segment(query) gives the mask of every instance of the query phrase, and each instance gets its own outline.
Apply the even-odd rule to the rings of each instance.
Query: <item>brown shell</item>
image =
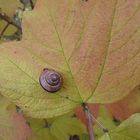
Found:
[[[51,93],[58,91],[62,86],[63,81],[62,77],[59,73],[54,70],[46,68],[47,69],[44,69],[40,76],[39,80],[40,82],[40,86],[41,84],[42,88],[49,92],[53,92]]]

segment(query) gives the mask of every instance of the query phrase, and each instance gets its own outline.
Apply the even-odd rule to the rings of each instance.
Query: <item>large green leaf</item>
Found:
[[[0,90],[3,95],[11,99],[23,109],[29,116],[43,118],[56,116],[67,112],[84,102],[91,103],[109,103],[121,99],[129,93],[134,87],[140,83],[140,49],[139,45],[140,39],[140,34],[139,30],[140,24],[140,2],[137,0],[106,0],[108,1],[100,0],[91,0],[87,1],[79,0],[39,0],[36,5],[35,9],[31,12],[24,15],[23,26],[23,39],[19,42],[8,43],[0,47]],[[63,77],[63,88],[55,94],[50,94],[42,89],[39,83],[39,75],[45,67],[54,69],[59,72],[60,72]]]
[[[140,126],[140,113],[139,113],[132,115],[130,118],[125,121],[113,131],[112,131],[110,135],[111,137],[111,139],[110,138],[108,134],[106,134],[100,139],[98,140],[138,140],[140,139],[140,132],[139,134]]]

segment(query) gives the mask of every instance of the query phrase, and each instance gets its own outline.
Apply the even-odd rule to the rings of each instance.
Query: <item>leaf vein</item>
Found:
[[[96,90],[97,89],[102,77],[105,67],[106,62],[108,57],[109,47],[110,49],[110,43],[112,39],[112,33],[114,21],[117,7],[118,0],[116,0],[114,6],[114,8],[112,16],[111,25],[109,33],[109,38],[108,43],[106,49],[105,55],[104,59],[103,64],[100,71],[97,82],[95,87],[91,93],[91,95],[85,100],[87,101],[92,97]]]
[[[22,72],[26,75],[32,80],[36,83],[38,83],[38,81],[36,80],[27,73],[15,63],[9,59],[7,58],[10,63],[11,63],[16,67]]]
[[[75,86],[77,90],[82,102],[83,102],[83,100],[80,94],[79,88],[78,87],[73,76],[71,69],[66,57],[63,47],[61,39],[59,34],[54,20],[49,10],[48,9],[49,13],[49,14],[52,20],[52,22],[54,26],[57,36],[59,40],[60,45],[62,52],[63,55],[68,68],[72,78],[76,86]]]

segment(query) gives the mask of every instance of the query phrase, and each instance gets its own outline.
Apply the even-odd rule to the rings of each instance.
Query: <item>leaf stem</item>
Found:
[[[93,120],[92,120],[90,111],[88,106],[86,106],[88,105],[84,103],[83,106],[85,114],[85,115],[87,122],[87,127],[89,135],[89,140],[95,140],[93,128]]]
[[[92,123],[96,122],[99,127],[103,130],[103,132],[107,134],[109,139],[112,140],[112,139],[109,132],[108,128],[105,127],[101,124],[103,123],[100,123],[90,112],[90,115],[92,119]]]
[[[92,119],[92,123],[93,122],[95,121],[99,127],[103,130],[104,133],[108,133],[110,131],[100,123],[92,114],[90,114]]]

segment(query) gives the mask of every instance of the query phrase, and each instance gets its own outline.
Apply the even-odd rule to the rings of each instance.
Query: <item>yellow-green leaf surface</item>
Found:
[[[52,140],[68,140],[70,136],[74,135],[78,135],[80,138],[84,136],[83,135],[87,134],[86,128],[80,121],[73,117],[67,116],[61,116],[52,121],[46,120],[33,119],[29,120],[30,125],[33,131],[33,137],[32,137],[28,140],[47,140],[45,139]]]
[[[138,113],[133,115],[125,121],[113,131],[110,133],[111,139],[108,134],[106,134],[100,139],[98,140],[139,140],[140,138],[140,132],[139,134],[140,126],[140,113]]]
[[[29,120],[28,120],[33,132],[33,135],[27,140],[47,140],[45,139],[50,140],[58,140],[51,134],[50,129],[45,126],[46,125],[44,120],[36,119],[31,119]]]
[[[85,126],[78,120],[76,118],[68,117],[62,117],[58,119],[55,119],[57,120],[53,122],[52,125],[51,129],[50,129],[52,134],[58,139],[56,140],[62,139],[60,140],[65,140],[69,139],[70,134],[71,135],[75,135],[75,134],[80,136],[81,134],[85,133],[85,134],[87,133],[86,130]]]
[[[134,87],[140,83],[140,31],[140,0],[91,0],[87,1],[81,0],[38,0],[36,4],[35,9],[31,12],[25,13],[23,21],[23,39],[19,42],[8,43],[0,47],[0,90],[4,96],[8,97],[22,108],[29,116],[42,118],[55,116],[66,113],[82,103],[82,102],[93,103],[109,103],[120,99],[127,95]],[[55,94],[48,93],[42,89],[39,83],[39,75],[45,67],[54,69],[62,75],[63,79],[63,88]]]
[[[106,106],[100,106],[99,111],[100,109],[99,116],[97,118],[98,121],[106,128],[110,131],[110,130],[114,130],[117,126],[113,120],[113,116],[112,118],[111,114],[109,114],[108,110],[104,107]],[[99,127],[97,123],[95,123],[94,128],[94,132],[97,140],[104,134],[103,130]]]

